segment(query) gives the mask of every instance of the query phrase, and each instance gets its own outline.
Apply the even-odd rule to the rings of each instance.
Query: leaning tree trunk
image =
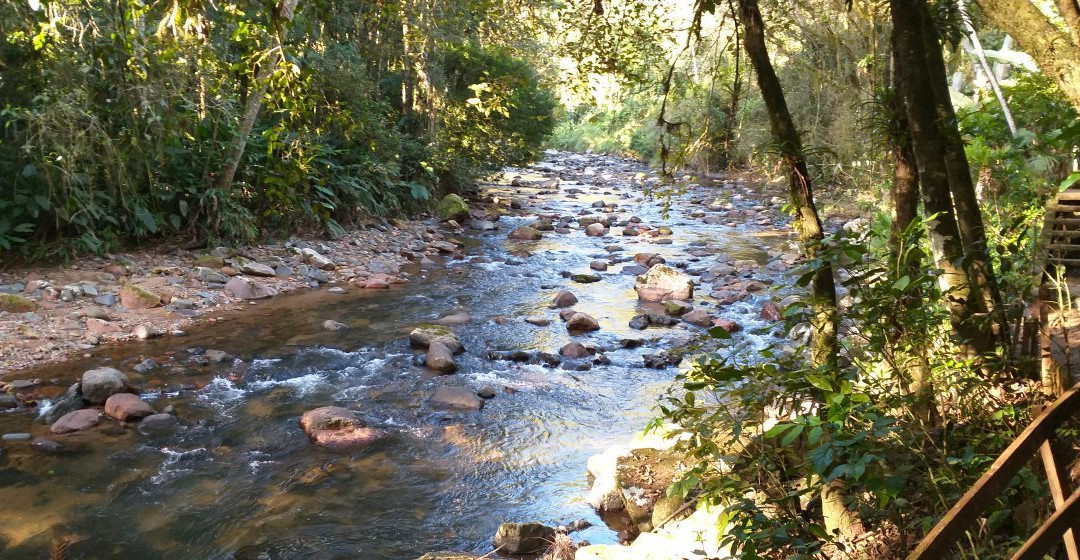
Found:
[[[239,127],[228,148],[225,159],[226,163],[218,178],[217,187],[223,190],[231,189],[237,169],[245,151],[247,142],[261,108],[272,74],[283,58],[283,49],[280,37],[283,22],[291,21],[299,0],[282,0],[271,17],[275,43],[272,49],[262,62],[255,81],[255,86],[248,94]]]
[[[924,1],[919,1],[917,6],[930,88],[937,121],[937,128],[943,139],[945,149],[943,153],[948,176],[949,186],[966,259],[969,264],[972,305],[977,307],[981,315],[980,320],[991,322],[998,319],[998,336],[1008,337],[1008,327],[1002,317],[1000,302],[1001,298],[992,264],[989,257],[984,224],[963,142],[959,132],[957,120],[947,82],[947,74],[942,55],[942,49],[934,23]]]
[[[965,356],[973,358],[991,349],[993,345],[992,333],[974,320],[982,303],[971,298],[971,284],[965,262],[964,249],[954,211],[947,164],[945,160],[946,142],[939,125],[934,103],[927,101],[918,88],[944,77],[932,75],[926,63],[928,55],[924,46],[920,12],[923,7],[921,0],[890,0],[893,23],[893,41],[898,63],[896,74],[908,123],[908,129],[916,159],[924,208],[927,215],[927,233],[935,262],[942,273],[939,277],[939,284],[945,298],[954,332],[960,340]]]
[[[780,146],[783,163],[789,174],[790,197],[795,207],[794,227],[810,260],[818,258],[824,233],[813,197],[812,185],[800,139],[787,105],[783,90],[769,57],[762,17],[756,0],[739,0],[739,18],[744,31],[743,44],[755,74],[769,117],[772,136]],[[836,369],[838,359],[837,323],[838,319],[834,278],[831,264],[826,259],[815,273],[811,282],[813,303],[811,354],[811,367]],[[854,537],[862,532],[862,526],[856,514],[848,509],[844,498],[846,493],[842,480],[838,479],[824,485],[821,495],[826,529],[830,532],[838,532],[846,537]]]
[[[1080,110],[1080,12],[1074,0],[1058,0],[1059,10],[1069,29],[1068,34],[1053,24],[1040,9],[1029,0],[976,0],[987,17],[997,26],[1013,37],[1022,49],[1032,56],[1044,72],[1055,81],[1074,107]]]

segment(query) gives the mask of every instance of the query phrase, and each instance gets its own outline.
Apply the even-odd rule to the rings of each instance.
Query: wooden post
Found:
[[[1065,450],[1057,437],[1053,435],[1040,447],[1040,453],[1054,505],[1055,511],[1061,510],[1070,494],[1069,483],[1069,477],[1065,467],[1068,462],[1065,458]],[[1080,544],[1077,539],[1080,534],[1080,519],[1073,517],[1070,524],[1071,528],[1065,531],[1063,538],[1068,560],[1080,560]]]

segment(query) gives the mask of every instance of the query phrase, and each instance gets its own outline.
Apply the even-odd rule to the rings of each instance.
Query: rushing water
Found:
[[[625,263],[614,264],[597,284],[574,284],[560,273],[586,271],[593,258],[630,257],[636,252],[659,252],[670,261],[707,269],[713,258],[688,256],[687,250],[712,247],[741,259],[766,260],[766,250],[785,241],[771,227],[707,225],[689,214],[707,207],[686,203],[692,198],[712,200],[725,192],[709,184],[683,193],[665,221],[660,203],[645,199],[629,179],[641,166],[608,158],[563,157],[563,176],[585,184],[563,184],[561,192],[536,195],[536,189],[494,188],[494,194],[523,201],[527,211],[574,216],[597,200],[619,203],[621,220],[635,214],[651,225],[669,225],[675,232],[672,245],[659,245],[644,237],[587,237],[579,229],[564,235],[547,232],[539,243],[508,242],[508,230],[535,217],[503,217],[499,232],[465,235],[469,257],[414,272],[414,281],[400,289],[333,295],[319,290],[252,305],[241,315],[186,336],[105,348],[94,359],[28,372],[26,376],[54,379],[58,392],[87,367],[110,364],[128,372],[137,386],[163,388],[143,397],[158,409],[172,404],[182,422],[174,434],[150,437],[115,427],[61,437],[66,452],[54,455],[35,452],[26,444],[5,444],[0,462],[0,558],[48,558],[50,544],[59,536],[73,539],[67,558],[210,559],[412,559],[427,551],[445,549],[486,552],[498,523],[512,520],[563,523],[584,517],[597,525],[574,536],[594,542],[612,542],[616,537],[582,501],[587,493],[586,458],[628,438],[653,416],[656,399],[670,384],[677,371],[642,368],[642,354],[658,352],[670,338],[696,332],[690,327],[630,331],[627,321],[640,310],[632,289],[634,276],[619,273]],[[602,330],[577,339],[605,347],[612,363],[581,371],[489,360],[487,351],[521,349],[554,352],[571,338],[548,303],[561,288],[570,288],[581,299],[576,308],[598,318]],[[307,441],[297,423],[304,410],[332,404],[354,408],[392,436],[370,447],[345,453],[322,450]],[[474,321],[455,328],[467,349],[454,376],[436,376],[415,365],[406,335],[413,326],[456,312],[469,312]],[[427,403],[432,388],[442,383],[495,387],[500,393],[479,412],[438,409]],[[0,432],[28,431],[47,436],[48,427],[27,412],[0,414]],[[198,365],[189,358],[199,348],[223,349],[243,359],[232,364]],[[758,328],[757,299],[726,307],[722,315]],[[130,367],[149,355],[164,366],[140,377]],[[354,328],[330,333],[320,327],[327,318],[349,323]],[[537,327],[520,321],[531,314],[552,318],[551,326]],[[619,338],[645,338],[642,348],[621,349]],[[508,260],[510,250],[525,247],[532,255]],[[623,245],[624,252],[608,253],[606,245]],[[573,187],[585,191],[574,199],[565,193]],[[597,165],[596,174],[573,173]],[[697,301],[716,311],[706,296]],[[735,199],[736,207],[756,204]]]

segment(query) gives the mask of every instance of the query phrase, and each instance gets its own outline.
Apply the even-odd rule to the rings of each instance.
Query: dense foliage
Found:
[[[477,176],[533,157],[552,126],[553,98],[532,68],[518,57],[528,53],[499,47],[498,2],[461,6],[459,15],[431,22],[433,6],[391,3],[301,1],[289,15],[267,2],[7,2],[0,6],[0,123],[0,254],[38,258],[104,251],[124,242],[174,236],[244,240],[303,229],[323,228],[332,234],[359,215],[404,212],[418,208],[436,194],[464,188]],[[230,162],[235,164],[235,177],[222,178]]]

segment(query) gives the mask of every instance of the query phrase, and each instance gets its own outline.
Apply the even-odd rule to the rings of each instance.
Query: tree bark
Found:
[[[945,155],[949,147],[939,123],[939,107],[933,98],[929,101],[914,88],[946,79],[943,74],[934,74],[928,66],[921,15],[926,5],[920,0],[890,0],[894,29],[893,33],[894,49],[898,60],[897,75],[918,170],[924,208],[928,217],[927,232],[936,264],[943,272],[939,277],[939,285],[946,299],[954,332],[961,341],[965,355],[972,358],[993,348],[993,338],[983,322],[974,321],[983,304],[978,297],[972,297],[972,283],[965,263],[965,252],[950,190],[950,172]]]
[[[226,163],[218,178],[217,187],[222,190],[231,190],[237,169],[246,148],[246,144],[262,106],[263,98],[269,86],[269,80],[274,70],[281,62],[283,55],[283,48],[280,39],[281,27],[284,21],[291,21],[299,0],[282,0],[271,17],[272,24],[275,29],[275,45],[265,58],[257,74],[254,87],[248,93],[239,128],[231,141],[226,154]]]
[[[959,132],[958,123],[947,83],[947,73],[942,54],[942,49],[933,20],[925,1],[919,0],[912,3],[918,14],[930,87],[936,116],[936,126],[944,142],[944,156],[948,177],[948,181],[971,283],[971,305],[981,316],[974,320],[992,321],[999,318],[1000,296],[993,267],[988,252],[984,224],[963,141]],[[997,331],[1000,336],[1007,336],[1008,326],[1000,319]]]
[[[822,225],[814,202],[812,186],[799,136],[788,108],[782,87],[769,57],[762,17],[756,0],[738,0],[739,18],[744,31],[743,44],[757,78],[757,82],[769,116],[771,132],[774,139],[780,146],[783,163],[788,168],[791,199],[796,209],[794,227],[805,248],[808,259],[818,259],[824,235]],[[811,367],[835,370],[838,362],[837,315],[835,283],[832,264],[825,260],[811,280],[812,314]],[[863,533],[862,525],[856,513],[847,508],[844,498],[846,494],[842,479],[838,479],[824,485],[822,489],[823,517],[827,531],[850,538]]]
[[[992,22],[1014,38],[1022,48],[1032,56],[1046,74],[1054,80],[1073,105],[1080,111],[1080,43],[1074,42],[1070,36],[1058,28],[1033,4],[1028,0],[977,0],[983,11]],[[1070,31],[1076,32],[1070,23]],[[1069,18],[1063,13],[1067,23]]]

